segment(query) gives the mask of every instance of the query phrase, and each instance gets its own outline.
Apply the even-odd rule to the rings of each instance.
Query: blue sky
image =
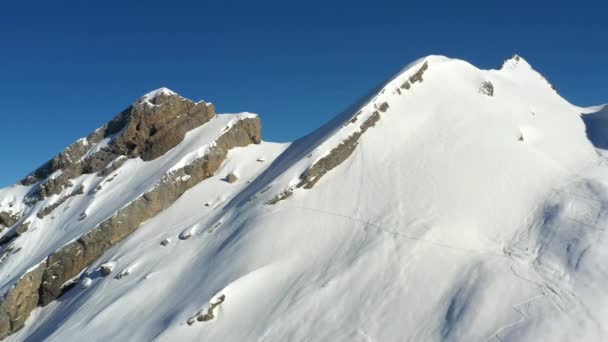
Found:
[[[465,59],[481,68],[497,68],[514,53],[520,54],[551,81],[565,98],[576,104],[589,105],[608,102],[606,61],[608,61],[606,1],[587,2],[583,1],[520,2],[508,1],[365,1],[197,1],[13,1],[4,3],[0,15],[0,113],[1,117],[0,152],[3,162],[0,172],[0,186],[11,184],[74,141],[106,122],[141,95],[163,85],[193,99],[215,102],[218,112],[252,111],[261,114],[265,141],[289,141],[304,135],[334,116],[410,61],[429,54],[439,54]]]

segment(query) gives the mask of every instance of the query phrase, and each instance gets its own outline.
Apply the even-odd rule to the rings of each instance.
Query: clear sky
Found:
[[[608,38],[607,1],[428,1],[246,1],[219,0],[215,1],[6,1],[0,10],[0,154],[3,162],[0,169],[0,187],[13,183],[71,143],[106,122],[145,92],[165,86],[189,98],[214,102],[219,113],[249,111],[261,114],[265,141],[288,141],[298,138],[324,123],[409,62],[429,54],[441,54],[466,60],[482,68],[497,68],[514,53],[521,55],[552,82],[566,99],[578,105],[590,105],[608,102],[607,82]]]

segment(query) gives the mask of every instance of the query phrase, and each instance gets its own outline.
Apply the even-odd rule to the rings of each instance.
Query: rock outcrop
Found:
[[[19,219],[19,215],[13,214],[12,212],[2,211],[0,213],[0,232],[5,228],[13,226]]]
[[[52,204],[44,208],[40,211],[38,212],[37,217],[42,219],[43,218],[52,212],[71,197],[85,193],[84,192],[84,186],[81,185],[69,194],[61,198]]]
[[[336,147],[330,151],[328,155],[322,158],[315,163],[300,176],[300,180],[296,187],[301,188],[310,189],[328,172],[339,165],[349,157],[354,151],[358,143],[359,138],[370,128],[375,126],[375,125],[380,118],[379,112],[375,111],[369,118],[360,125],[359,130],[354,133]]]
[[[42,281],[42,275],[47,263],[43,262],[33,270],[24,275],[4,297],[0,301],[0,340],[23,327],[31,311],[37,307],[39,302],[39,288]]]
[[[117,127],[121,122],[126,121],[125,126],[116,137],[110,147],[111,151],[119,155],[125,155],[130,158],[141,156],[146,161],[155,159],[174,147],[182,141],[186,132],[209,121],[215,114],[213,105],[202,102],[195,103],[167,90],[162,89],[153,96],[144,96],[135,104],[131,106],[117,118]]]
[[[232,172],[226,176],[226,181],[229,183],[233,183],[237,181],[238,179],[238,178],[234,172]]]
[[[384,101],[379,104],[374,103],[374,111],[364,122],[359,125],[358,129],[334,148],[325,156],[316,162],[300,175],[299,179],[297,184],[284,189],[264,204],[273,205],[292,196],[296,188],[311,189],[325,174],[339,165],[351,156],[355,149],[361,136],[370,128],[374,126],[379,121],[381,113],[386,113],[390,108],[389,102]],[[397,90],[400,96],[402,92],[399,89],[409,90],[417,83],[421,83],[425,80],[423,77],[429,68],[429,64],[426,60],[421,66],[402,83]],[[341,127],[344,127],[356,123],[364,111],[360,110]],[[382,94],[387,89],[383,89],[380,94]]]
[[[358,127],[360,128],[342,142],[336,147],[331,150],[328,154],[316,162],[304,172],[300,175],[298,183],[293,187],[288,187],[275,196],[266,203],[268,205],[273,205],[293,195],[295,188],[311,189],[325,174],[339,165],[351,156],[357,145],[360,138],[369,128],[374,127],[381,117],[379,111],[375,111]],[[389,107],[386,102],[380,106],[385,112]]]
[[[424,73],[428,70],[428,62],[425,62],[422,66],[403,83],[400,88],[407,90],[409,90],[413,84],[417,82],[422,83],[424,79],[423,78]]]
[[[187,322],[188,325],[192,325],[196,322],[194,321],[203,322],[209,321],[215,318],[215,312],[214,314],[215,309],[221,305],[225,301],[226,297],[225,295],[220,295],[215,302],[211,302],[209,306],[206,310],[202,310],[198,312],[195,316],[191,317]]]
[[[492,97],[494,93],[494,88],[493,84],[489,81],[484,81],[480,87],[479,92],[482,94]]]
[[[98,172],[102,175],[107,175],[121,166],[124,161],[121,157],[134,158],[139,157],[147,161],[155,159],[174,147],[182,141],[186,132],[207,122],[215,115],[214,106],[201,101],[196,103],[180,96],[166,89],[160,89],[141,98],[122,112],[107,124],[95,131],[86,138],[77,141],[21,181],[22,185],[32,185],[40,182],[32,197],[33,202],[61,192],[72,185],[71,180],[80,175]],[[108,138],[107,144],[96,150],[92,147]]]
[[[24,275],[19,282],[6,293],[0,307],[0,337],[5,336],[21,328],[32,310],[39,305],[45,306],[56,299],[66,290],[66,286],[88,266],[102,256],[104,252],[124,239],[137,229],[141,223],[149,219],[168,207],[186,191],[200,182],[212,176],[226,158],[230,149],[236,147],[243,147],[253,143],[257,144],[261,143],[261,126],[258,117],[251,117],[240,120],[220,136],[204,156],[197,159],[191,163],[166,175],[155,187],[76,240],[66,245],[50,255],[40,266]],[[161,151],[171,145],[159,146],[148,151]]]
[[[41,291],[41,305],[46,305],[57,298],[62,293],[61,286],[100,257],[105,251],[125,238],[138,228],[141,223],[149,219],[168,207],[187,190],[205,179],[211,177],[225,159],[229,150],[234,147],[241,147],[261,142],[261,128],[258,117],[241,120],[217,139],[214,145],[205,156],[195,160],[190,164],[167,175],[157,184],[155,188],[137,199],[100,224],[95,228],[51,255],[48,262],[49,266],[45,271]]]
[[[101,265],[99,270],[101,275],[101,276],[105,277],[111,274],[114,268],[114,265],[111,263],[107,263],[109,264],[105,264]]]
[[[56,299],[75,284],[74,279],[108,250],[131,234],[144,222],[167,208],[186,191],[202,181],[214,175],[226,158],[230,149],[261,143],[261,128],[259,117],[249,116],[240,119],[220,135],[202,156],[162,177],[154,187],[76,239],[52,253],[38,266],[25,274],[3,294],[0,304],[0,339],[20,329],[34,308],[46,305]],[[148,161],[158,158],[179,144],[187,132],[204,124],[213,118],[215,114],[213,105],[202,102],[195,103],[165,89],[161,89],[143,97],[117,116],[110,122],[87,137],[74,143],[21,181],[21,185],[35,185],[26,198],[26,203],[31,205],[51,195],[55,195],[72,186],[72,180],[81,175],[96,173],[101,177],[109,176],[130,158],[139,158]],[[27,229],[27,224],[21,229],[13,227],[20,221],[18,216],[2,211],[0,215],[0,227],[11,227],[12,231],[6,234],[3,244],[9,244]],[[38,211],[37,216],[42,219],[71,197],[83,193],[85,189],[81,186]],[[7,253],[14,251],[5,248]]]

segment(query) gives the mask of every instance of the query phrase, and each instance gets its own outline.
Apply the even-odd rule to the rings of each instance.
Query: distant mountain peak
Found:
[[[504,62],[502,68],[503,70],[508,69],[513,69],[517,68],[524,67],[531,69],[533,68],[531,66],[524,58],[517,54],[514,54],[512,57]]]
[[[144,103],[152,105],[156,105],[160,104],[159,99],[177,96],[181,97],[180,95],[166,87],[163,87],[156,89],[147,93],[141,97],[135,102],[138,104],[144,104]]]

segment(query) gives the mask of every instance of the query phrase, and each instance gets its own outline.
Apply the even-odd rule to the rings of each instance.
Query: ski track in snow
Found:
[[[498,334],[509,328],[519,324],[523,322],[527,319],[526,311],[523,311],[517,308],[537,300],[545,297],[545,294],[540,294],[515,305],[511,308],[521,316],[519,320],[508,324],[500,328],[487,339],[484,341],[486,342],[490,341],[495,338],[501,342],[503,341]]]

